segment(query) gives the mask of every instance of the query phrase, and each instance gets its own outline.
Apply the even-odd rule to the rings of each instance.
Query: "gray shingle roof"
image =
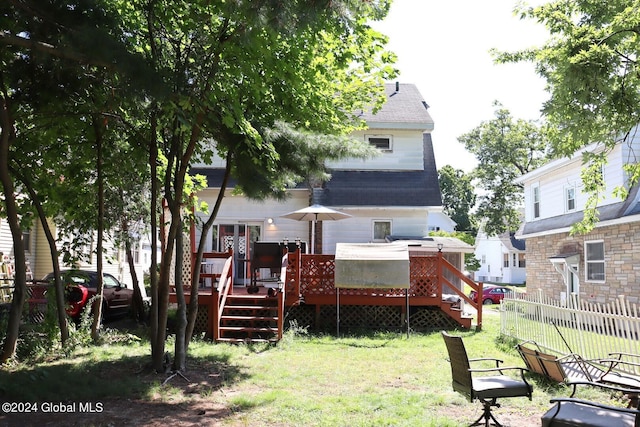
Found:
[[[442,206],[442,201],[438,181],[432,142],[430,134],[423,134],[424,170],[418,171],[374,171],[340,170],[331,171],[332,178],[325,185],[322,191],[314,192],[314,203],[322,204],[328,206],[392,206],[413,207]]]
[[[405,128],[425,130],[429,130],[433,129],[434,124],[433,120],[427,110],[428,106],[417,88],[414,84],[387,83],[385,86],[385,92],[387,96],[387,100],[380,110],[374,115],[369,111],[365,111],[361,113],[360,117],[366,120],[369,128]]]

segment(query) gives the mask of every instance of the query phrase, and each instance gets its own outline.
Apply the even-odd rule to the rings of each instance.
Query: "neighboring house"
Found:
[[[332,179],[310,192],[305,185],[290,190],[290,197],[284,202],[269,201],[261,203],[227,193],[216,219],[206,250],[223,251],[232,247],[239,258],[236,271],[242,272],[242,258],[249,258],[248,249],[254,240],[275,241],[299,239],[310,243],[310,223],[281,218],[285,214],[317,203],[349,214],[351,218],[338,221],[325,221],[316,227],[316,253],[335,254],[336,243],[385,242],[386,236],[402,236],[407,239],[424,237],[434,230],[453,231],[455,224],[443,211],[431,136],[434,125],[426,103],[414,84],[385,84],[387,101],[376,114],[362,113],[368,125],[368,130],[355,132],[353,136],[365,140],[382,150],[381,156],[369,160],[354,159],[328,163]],[[218,158],[211,166],[201,165],[190,172],[207,176],[208,188],[199,193],[198,197],[213,206],[221,181],[224,163]],[[201,236],[197,230],[196,239]]]
[[[525,203],[525,222],[518,233],[518,237],[526,240],[527,275],[528,294],[540,289],[548,296],[564,301],[571,293],[578,294],[583,300],[604,303],[624,294],[632,304],[640,301],[640,195],[637,185],[630,189],[628,196],[623,200],[611,194],[617,186],[628,187],[628,178],[623,169],[624,164],[637,162],[636,155],[640,149],[640,141],[636,138],[629,142],[619,143],[608,155],[608,162],[601,171],[606,185],[602,200],[598,203],[599,221],[593,231],[583,235],[570,235],[571,226],[582,219],[587,196],[583,191],[580,175],[583,166],[581,151],[569,158],[557,159],[519,178],[517,182],[524,185]],[[585,149],[590,151],[603,150],[601,146],[595,144]]]
[[[483,232],[479,232],[476,238],[475,245],[475,257],[480,261],[480,269],[474,273],[474,280],[480,282],[506,284],[524,284],[526,280],[526,268],[525,241],[516,238],[514,232],[507,232],[497,236],[488,236]]]
[[[26,251],[28,278],[33,279],[41,279],[47,274],[53,271],[53,265],[51,259],[48,243],[41,224],[37,222],[32,229],[23,231],[23,237]],[[129,266],[123,249],[114,247],[109,240],[105,239],[105,251],[106,257],[103,266],[104,272],[113,275],[121,282],[130,286],[132,282]],[[141,236],[133,246],[133,254],[137,278],[142,284],[144,272],[148,272],[151,262],[151,247],[147,236]],[[10,229],[5,219],[0,219],[0,263],[7,264],[9,270],[13,270],[14,256],[13,242]],[[96,270],[96,257],[94,253],[89,261],[82,262],[77,267],[84,270]],[[95,251],[95,245],[86,248],[86,254]],[[52,231],[57,236],[55,224],[49,223]],[[70,265],[66,265],[60,260],[61,268],[70,268]],[[58,240],[58,244],[63,243]]]

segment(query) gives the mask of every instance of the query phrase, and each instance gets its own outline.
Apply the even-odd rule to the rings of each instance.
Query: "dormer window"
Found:
[[[388,152],[392,151],[392,135],[365,135],[366,139],[368,143],[379,149],[384,152]]]

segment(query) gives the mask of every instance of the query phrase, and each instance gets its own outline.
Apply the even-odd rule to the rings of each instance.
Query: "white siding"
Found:
[[[332,169],[359,170],[423,170],[423,134],[421,131],[399,130],[396,129],[387,131],[380,129],[369,130],[354,132],[353,138],[362,140],[366,140],[366,135],[392,135],[392,152],[383,152],[378,156],[368,160],[353,159],[336,162],[328,162],[327,166]]]
[[[589,196],[583,192],[581,176],[583,166],[580,156],[570,161],[559,162],[557,167],[551,168],[543,175],[532,174],[531,178],[524,177],[525,215],[527,221],[535,221],[533,214],[532,185],[538,184],[540,189],[540,216],[537,220],[558,216],[567,213],[566,209],[565,190],[568,186],[575,185],[576,191],[576,210],[583,210]],[[619,198],[613,196],[612,192],[617,186],[626,185],[625,177],[622,172],[623,158],[623,148],[618,144],[609,155],[607,164],[604,169],[604,177],[606,186],[600,206],[620,202]]]

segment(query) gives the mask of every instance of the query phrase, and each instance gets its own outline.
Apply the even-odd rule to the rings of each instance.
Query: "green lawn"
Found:
[[[237,426],[454,426],[470,424],[479,413],[480,406],[452,391],[450,370],[443,341],[438,331],[427,333],[385,333],[342,337],[313,335],[300,328],[293,328],[277,346],[241,346],[196,342],[191,345],[188,371],[163,384],[168,375],[149,373],[149,343],[130,340],[124,343],[79,349],[69,357],[59,358],[35,366],[11,365],[0,371],[0,397],[3,401],[44,402],[55,400],[104,402],[105,413],[97,416],[95,426],[110,412],[119,411],[117,402],[134,401],[143,411],[152,411],[160,404],[173,408],[177,414],[199,408],[203,424]],[[550,397],[568,394],[568,389],[531,376],[534,387],[533,403],[524,398],[510,399],[497,411],[498,417],[511,426],[538,424],[540,415],[548,409]],[[505,365],[523,366],[523,362],[512,349],[512,343],[506,344],[498,340],[499,316],[490,308],[485,308],[484,330],[480,332],[462,332],[470,357],[495,356],[505,360]],[[590,396],[606,400],[610,397],[590,391]]]

